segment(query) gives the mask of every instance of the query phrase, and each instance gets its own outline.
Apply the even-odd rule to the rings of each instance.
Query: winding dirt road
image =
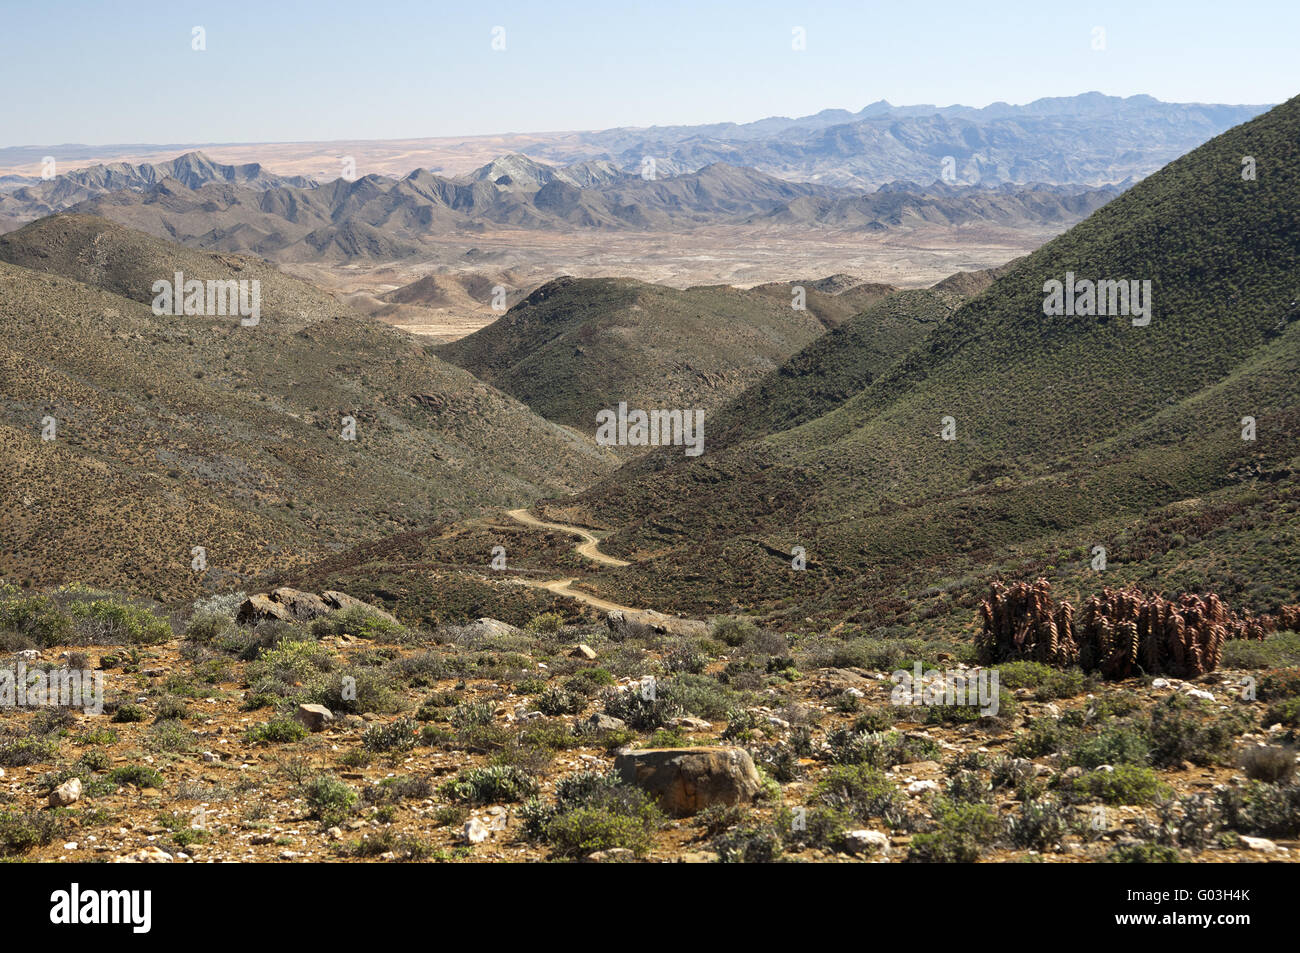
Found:
[[[547,529],[561,532],[581,538],[583,542],[574,547],[579,555],[599,564],[614,567],[630,566],[629,562],[599,552],[599,539],[589,531],[579,527],[542,521],[530,515],[525,507],[508,511],[507,515],[521,524],[535,528]],[[557,582],[571,583],[575,580],[571,580]]]
[[[654,626],[656,630],[677,633],[693,631],[687,627],[702,627],[705,623],[680,617],[666,615],[657,611],[621,605],[573,588],[577,577],[545,581],[518,579],[521,583],[573,599],[604,612],[621,611],[626,617]],[[593,533],[580,527],[543,521],[534,517],[524,508],[507,511],[508,515],[517,522],[528,527],[562,532],[579,538],[582,542],[575,545],[575,552],[600,565],[615,567],[629,566],[629,562],[599,552],[599,540]]]

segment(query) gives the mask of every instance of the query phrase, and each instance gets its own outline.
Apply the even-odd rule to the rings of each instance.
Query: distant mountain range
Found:
[[[448,178],[420,169],[399,180],[377,175],[322,184],[274,176],[257,165],[223,166],[196,152],[158,166],[96,166],[0,195],[0,228],[62,211],[104,217],[157,236],[207,250],[255,254],[280,261],[386,261],[416,256],[430,236],[495,227],[534,229],[678,229],[721,224],[823,226],[876,232],[914,224],[1069,225],[1120,193],[1122,185],[1093,189],[1065,186],[983,188],[901,182],[875,192],[792,182],[758,171],[721,163],[663,179],[623,173],[606,161],[588,161],[557,168],[517,154],[504,156],[463,177]]]
[[[795,119],[776,117],[749,123],[611,129],[577,136],[586,158],[609,160],[620,168],[634,169],[651,156],[663,172],[691,171],[715,162],[746,166],[784,178],[869,189],[900,179],[930,182],[943,179],[945,157],[951,157],[949,182],[990,185],[1035,183],[1101,185],[1142,177],[1217,134],[1266,110],[1268,106],[1164,103],[1149,96],[1114,97],[1092,92],[1071,97],[1043,98],[1021,106],[998,102],[986,107],[894,106],[881,100],[855,112],[836,108]],[[543,143],[533,153],[541,158],[574,155],[574,144],[567,140],[549,148]]]

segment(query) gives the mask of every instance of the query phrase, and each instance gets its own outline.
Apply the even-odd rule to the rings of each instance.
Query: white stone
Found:
[[[847,848],[854,854],[866,854],[876,852],[888,854],[890,850],[890,841],[888,835],[878,830],[859,830],[849,831],[844,834],[844,841]]]

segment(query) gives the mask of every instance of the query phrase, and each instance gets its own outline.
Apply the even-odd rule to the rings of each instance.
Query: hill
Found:
[[[407,334],[349,313],[320,291],[253,260],[195,252],[91,218],[57,216],[5,236],[0,262],[0,457],[7,476],[0,500],[6,515],[0,551],[0,578],[42,586],[73,579],[163,597],[237,587],[249,576],[319,558],[351,544],[542,495],[575,490],[609,467],[611,458],[584,438],[541,419],[515,400],[444,362]],[[238,317],[155,315],[148,304],[153,283],[178,271],[194,279],[258,279],[263,297],[259,324],[243,327]],[[191,572],[192,549],[205,548],[207,571]],[[345,416],[355,422],[355,440],[345,439]],[[53,440],[41,439],[51,417]]]
[[[631,409],[703,409],[706,415],[823,332],[826,327],[813,310],[794,310],[789,292],[783,296],[719,286],[679,290],[628,279],[560,279],[544,284],[492,324],[464,338],[438,347],[437,355],[523,401],[543,417],[594,434],[597,413],[625,401]]]
[[[1293,601],[1300,585],[1298,469],[1300,317],[1293,280],[1300,256],[1294,224],[1300,196],[1300,102],[1293,100],[1213,140],[1158,172],[1020,262],[923,336],[907,354],[861,389],[825,387],[819,369],[835,361],[801,356],[785,369],[790,385],[753,403],[755,437],[690,460],[660,454],[548,509],[552,515],[612,530],[603,550],[635,564],[602,575],[602,595],[638,594],[663,610],[788,612],[787,624],[819,613],[868,625],[964,626],[989,577],[1045,575],[1068,594],[1096,588],[1095,546],[1106,548],[1105,584],[1133,582],[1166,592],[1214,590],[1256,612]],[[1150,321],[1138,315],[1045,315],[1050,284],[1081,278],[1150,282]],[[842,343],[851,367],[865,343],[846,329],[824,346]],[[1253,156],[1262,171],[1257,180],[1242,179],[1242,156]],[[809,569],[791,570],[793,547],[806,548]],[[1251,417],[1258,436],[1241,438]]]

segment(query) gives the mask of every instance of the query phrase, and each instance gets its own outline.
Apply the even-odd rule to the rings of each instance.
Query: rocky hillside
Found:
[[[254,260],[195,252],[94,219],[57,217],[8,236],[0,254],[0,314],[5,324],[0,356],[0,453],[8,478],[0,495],[5,513],[0,578],[37,585],[75,579],[152,595],[202,592],[236,585],[246,576],[326,554],[354,542],[582,486],[611,466],[609,456],[584,437],[545,421],[516,400],[439,359],[409,335],[349,313],[321,292]],[[155,315],[148,304],[154,280],[171,280],[177,269],[192,279],[259,280],[263,294],[260,323],[244,327],[238,317]],[[206,570],[192,570],[195,547],[203,547]]]
[[[880,625],[965,626],[977,591],[992,574],[1044,574],[1076,595],[1101,571],[1110,579],[1173,591],[1212,588],[1258,612],[1294,601],[1297,589],[1297,407],[1294,377],[1300,366],[1300,310],[1293,288],[1297,251],[1292,223],[1300,190],[1300,100],[1293,100],[1178,159],[1027,258],[922,336],[907,354],[861,387],[838,384],[831,367],[847,367],[849,381],[864,382],[863,339],[842,328],[737,401],[772,415],[750,414],[744,425],[758,435],[692,461],[659,455],[554,508],[572,521],[613,530],[606,549],[634,565],[610,572],[601,590],[612,596],[652,593],[657,607],[700,612],[741,608],[788,613],[791,625],[818,611]],[[1043,306],[1053,283],[1069,277],[1150,282],[1150,323],[1138,314],[1046,315]],[[1253,156],[1269,173],[1244,180],[1241,156]],[[808,570],[790,569],[794,546],[807,551]]]

